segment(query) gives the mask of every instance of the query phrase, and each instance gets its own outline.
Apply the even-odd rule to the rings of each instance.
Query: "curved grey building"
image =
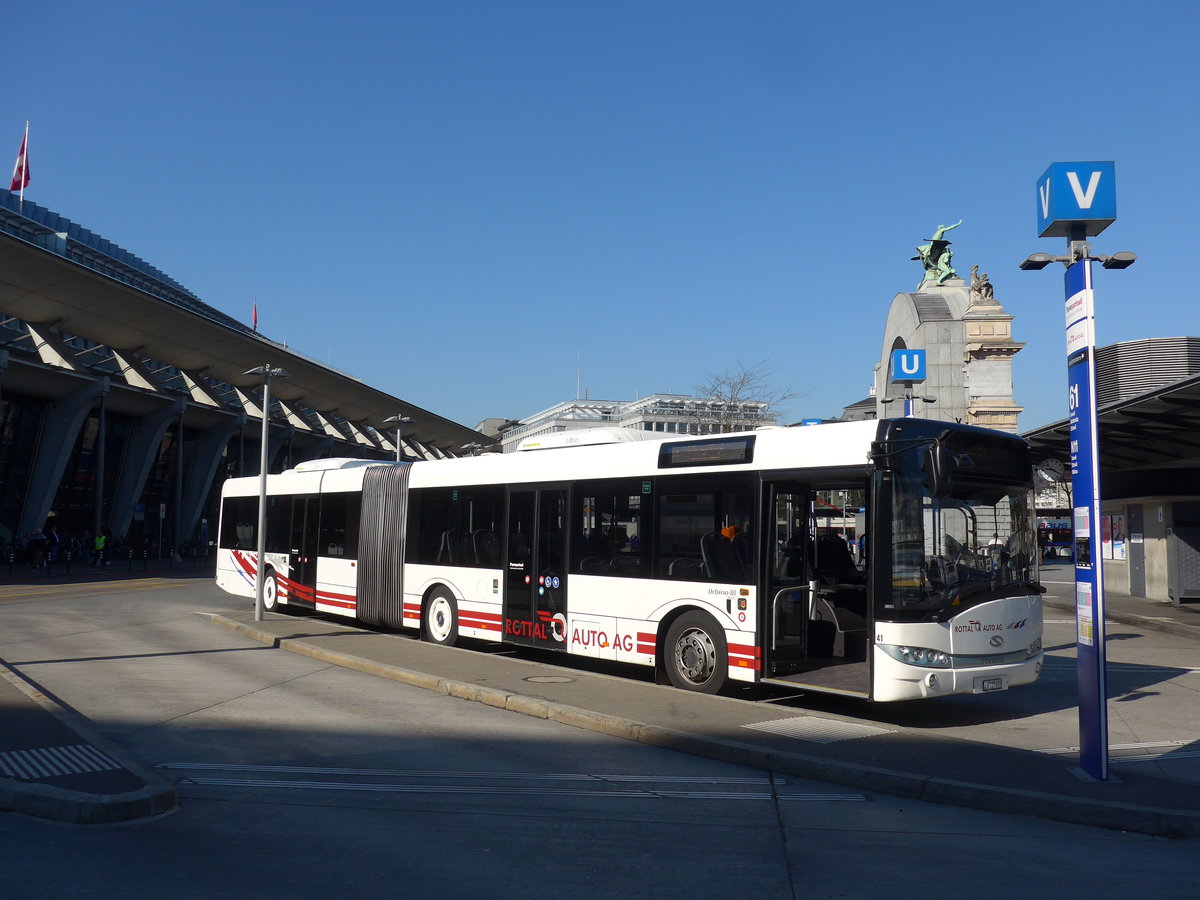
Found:
[[[922,349],[926,351],[926,382],[912,386],[912,393],[921,398],[933,398],[933,402],[915,400],[915,414],[923,417],[978,425],[1016,433],[1020,408],[1013,399],[1012,360],[1025,344],[1013,341],[1012,318],[995,299],[987,276],[976,274],[971,285],[954,276],[939,284],[927,278],[915,292],[896,294],[891,304],[885,326],[879,363],[874,372],[875,416],[880,417],[901,415],[906,384],[894,382],[890,364],[894,349]]]

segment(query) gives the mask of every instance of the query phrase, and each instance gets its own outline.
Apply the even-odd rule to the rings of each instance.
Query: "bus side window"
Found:
[[[747,530],[752,508],[749,480],[742,474],[717,474],[666,478],[659,479],[654,570],[656,577],[685,580],[697,580],[721,583],[745,583],[752,580],[752,567],[748,567],[750,537]]]
[[[290,549],[292,528],[293,496],[286,495],[268,497],[267,521],[265,546],[266,552],[279,553],[288,553]],[[298,495],[300,502],[304,499]]]
[[[318,544],[320,556],[341,557],[345,555],[345,542],[348,494],[336,493],[321,494],[320,527]]]
[[[636,479],[617,480],[581,483],[575,490],[570,516],[571,530],[571,569],[573,573],[634,577],[643,576],[646,550],[642,536],[643,503],[650,496],[643,493],[643,481]]]
[[[253,550],[256,546],[257,508],[258,502],[257,497],[230,497],[223,500],[219,545],[223,548],[232,549]]]

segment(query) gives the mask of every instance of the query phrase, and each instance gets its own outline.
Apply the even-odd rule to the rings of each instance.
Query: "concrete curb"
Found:
[[[128,757],[124,750],[96,731],[86,719],[66,709],[43,693],[19,674],[0,665],[0,676],[66,726],[144,782],[146,786],[138,790],[116,794],[94,794],[0,777],[0,809],[50,820],[74,824],[109,824],[150,818],[174,811],[178,805],[176,786],[173,782]]]
[[[455,697],[673,751],[825,782],[920,800],[997,812],[1026,815],[1077,824],[1170,837],[1200,838],[1200,812],[1183,812],[957,781],[747,745],[635,721],[497,689],[433,676],[311,645],[300,639],[283,639],[251,625],[211,613],[201,613],[213,623],[259,642],[337,665]]]

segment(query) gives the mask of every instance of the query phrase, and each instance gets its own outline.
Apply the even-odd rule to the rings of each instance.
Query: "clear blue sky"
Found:
[[[1052,161],[1116,160],[1119,219],[1094,242],[1098,252],[1136,251],[1137,265],[1097,276],[1099,343],[1198,333],[1193,214],[1200,212],[1200,165],[1196,164],[1199,6],[1192,3],[866,3],[573,0],[388,3],[81,3],[16,4],[5,16],[7,86],[0,104],[0,152],[14,159],[26,118],[31,121],[28,197],[140,255],[212,305],[247,322],[257,298],[261,332],[386,391],[470,426],[489,416],[519,418],[575,396],[578,358],[591,397],[618,400],[660,391],[691,392],[706,374],[742,362],[773,367],[776,385],[798,392],[784,417],[830,416],[867,395],[890,301],[922,277],[913,249],[938,225],[966,219],[953,236],[958,271],[986,270],[1025,347],[1013,364],[1022,431],[1066,416],[1062,269],[1023,273],[1016,264],[1032,251],[1063,252],[1065,241],[1035,236],[1035,181]]]

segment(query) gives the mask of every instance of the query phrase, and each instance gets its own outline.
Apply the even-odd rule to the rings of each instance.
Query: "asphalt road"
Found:
[[[194,612],[241,610],[242,604],[204,581],[158,578],[96,585],[5,585],[0,592],[0,658],[83,715],[131,754],[179,779],[180,810],[160,819],[119,826],[65,826],[8,814],[0,815],[3,893],[15,897],[433,897],[865,897],[915,893],[924,898],[1063,894],[1096,896],[1193,897],[1200,870],[1195,844],[893,798],[678,754],[409,687],[268,647],[215,627]],[[1003,708],[934,703],[907,726],[1009,741],[1048,751],[1074,742],[1060,706],[1074,684],[1069,649],[1059,647],[1041,689],[980,698]],[[1176,734],[1197,723],[1163,723],[1147,710],[1199,689],[1186,652],[1163,635],[1138,634],[1113,642],[1109,657],[1123,670],[1114,738]],[[1073,632],[1050,613],[1049,646],[1068,645]],[[839,715],[879,716],[886,708],[841,703]],[[770,695],[755,702],[810,703]]]

